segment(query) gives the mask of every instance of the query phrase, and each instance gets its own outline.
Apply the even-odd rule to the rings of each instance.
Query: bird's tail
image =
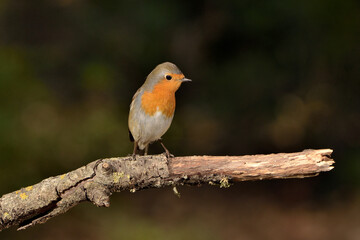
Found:
[[[129,138],[131,142],[134,142],[134,139],[132,134],[130,130],[128,130],[129,134]]]

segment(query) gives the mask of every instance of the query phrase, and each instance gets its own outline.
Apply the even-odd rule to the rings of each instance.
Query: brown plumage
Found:
[[[130,140],[134,140],[134,148],[133,155],[135,155],[137,147],[141,150],[145,149],[145,154],[147,154],[148,149],[148,145],[152,142],[160,139],[170,126],[173,118],[176,104],[175,97],[175,93],[180,86],[182,82],[191,81],[185,77],[176,65],[166,61],[165,63],[159,64],[148,76],[144,84],[138,89],[133,98],[130,107],[129,120],[128,118],[129,134]],[[168,156],[169,156],[169,152],[161,142]]]

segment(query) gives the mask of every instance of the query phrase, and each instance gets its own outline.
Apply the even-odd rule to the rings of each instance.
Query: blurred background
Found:
[[[301,151],[308,148],[334,148],[335,169],[316,178],[237,183],[228,189],[221,189],[217,186],[179,187],[182,196],[179,200],[172,192],[171,188],[147,190],[135,193],[123,192],[112,195],[110,208],[97,208],[88,203],[82,204],[42,225],[20,232],[13,228],[0,232],[0,239],[195,239],[360,239],[360,3],[354,0],[286,1],[85,1],[78,0],[20,1],[1,0],[0,8],[0,195],[34,184],[45,178],[67,172],[100,158],[124,156],[132,152],[132,144],[128,141],[127,122],[129,106],[132,96],[155,66],[164,61],[174,62],[192,82],[183,85],[177,93],[177,108],[172,126],[163,138],[166,145],[174,155],[236,155]],[[156,142],[149,148],[152,154],[163,152]]]

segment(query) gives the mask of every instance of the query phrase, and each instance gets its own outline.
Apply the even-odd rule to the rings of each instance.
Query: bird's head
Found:
[[[148,76],[145,82],[144,87],[148,90],[152,91],[152,90],[156,85],[160,84],[165,88],[171,91],[176,91],[180,86],[182,82],[192,81],[189,79],[185,78],[185,76],[175,64],[168,62],[164,62],[155,67],[155,68]]]

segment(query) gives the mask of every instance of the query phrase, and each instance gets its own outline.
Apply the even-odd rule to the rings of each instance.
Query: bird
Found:
[[[174,64],[167,61],[156,66],[147,77],[144,83],[137,91],[134,95],[131,102],[128,120],[129,135],[130,141],[134,142],[133,155],[131,156],[136,157],[137,149],[144,150],[144,155],[148,155],[149,144],[159,140],[165,151],[165,153],[168,158],[172,156],[161,140],[161,138],[169,128],[172,122],[174,115],[176,102],[175,93],[179,88],[183,82],[190,82],[191,79],[186,78],[179,68]]]

